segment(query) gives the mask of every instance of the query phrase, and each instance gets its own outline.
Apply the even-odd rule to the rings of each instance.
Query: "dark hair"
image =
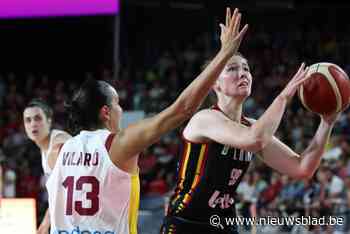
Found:
[[[44,113],[48,120],[53,118],[53,111],[52,109],[44,100],[40,99],[33,99],[25,106],[24,110],[28,108],[35,107],[37,107],[43,110]]]
[[[85,129],[90,130],[96,129],[101,127],[102,125],[99,115],[100,109],[105,105],[110,106],[112,99],[112,95],[111,86],[107,82],[99,80],[89,79],[82,84],[77,93],[73,95],[71,101],[65,104],[66,111],[68,114],[68,127],[72,133],[72,134],[76,134],[80,131]]]

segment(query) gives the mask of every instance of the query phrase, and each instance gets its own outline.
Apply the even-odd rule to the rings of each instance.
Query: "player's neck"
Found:
[[[48,149],[49,148],[50,134],[48,134],[47,137],[45,137],[42,141],[38,142],[35,142],[40,149],[41,151],[46,152]]]
[[[240,122],[242,115],[242,102],[236,101],[235,99],[229,98],[222,98],[218,100],[218,106],[225,114],[227,116],[232,120],[238,122]]]

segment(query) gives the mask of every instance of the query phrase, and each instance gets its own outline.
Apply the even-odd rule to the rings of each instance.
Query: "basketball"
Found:
[[[349,106],[350,100],[350,82],[348,76],[338,65],[330,63],[317,63],[310,66],[307,76],[312,76],[298,89],[299,97],[304,107],[310,111],[323,115],[327,115],[345,110]]]

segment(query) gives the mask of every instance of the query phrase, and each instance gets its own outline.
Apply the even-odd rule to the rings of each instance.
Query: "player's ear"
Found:
[[[99,115],[101,121],[106,121],[110,119],[110,110],[108,106],[106,105],[105,105],[101,107]]]

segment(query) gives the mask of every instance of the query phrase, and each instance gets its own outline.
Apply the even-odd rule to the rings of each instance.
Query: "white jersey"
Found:
[[[49,142],[48,150],[46,152],[42,151],[41,150],[42,167],[45,175],[50,175],[52,171],[52,170],[48,164],[48,158],[51,152],[52,148],[52,142],[55,137],[60,134],[65,133],[64,131],[53,129],[50,134],[49,137],[50,137]]]
[[[93,234],[97,233],[106,234],[137,234],[137,217],[139,202],[139,178],[138,174],[131,174],[123,171],[113,164],[110,158],[108,151],[114,135],[107,130],[98,130],[96,131],[83,131],[78,135],[65,142],[60,152],[51,176],[50,176],[46,185],[49,193],[49,208],[51,224],[51,234],[63,234],[70,233]]]

